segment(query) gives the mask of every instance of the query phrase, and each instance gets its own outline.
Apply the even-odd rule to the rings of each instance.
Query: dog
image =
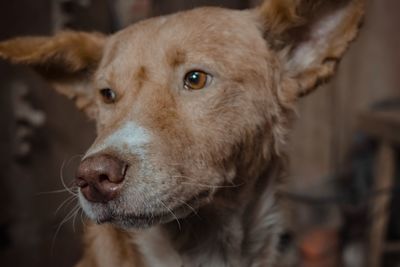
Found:
[[[73,100],[79,109],[96,121],[98,136],[83,158],[78,168],[75,183],[79,190],[80,205],[92,222],[85,231],[85,252],[77,267],[144,266],[234,266],[283,266],[284,254],[280,246],[282,237],[292,226],[287,217],[288,207],[278,193],[285,184],[285,143],[294,115],[297,100],[311,92],[333,75],[340,59],[356,36],[363,18],[364,0],[265,0],[258,8],[246,10],[232,10],[215,7],[205,7],[142,21],[109,36],[96,33],[65,31],[51,37],[22,37],[0,42],[0,57],[13,63],[31,66],[45,78],[57,91]]]

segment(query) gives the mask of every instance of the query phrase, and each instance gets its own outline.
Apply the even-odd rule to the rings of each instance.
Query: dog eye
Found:
[[[115,102],[117,97],[116,92],[109,88],[105,88],[100,90],[100,93],[105,104],[110,104]]]
[[[186,89],[195,90],[199,90],[204,88],[209,82],[212,76],[202,71],[196,70],[195,71],[191,71],[186,74],[184,80],[184,85]]]

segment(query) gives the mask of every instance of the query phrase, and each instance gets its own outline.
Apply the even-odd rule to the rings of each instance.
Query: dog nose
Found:
[[[106,203],[115,198],[121,190],[123,182],[128,165],[124,162],[113,156],[102,154],[98,154],[84,159],[79,165],[75,179],[76,185],[80,187],[82,193],[86,199],[92,202],[97,202]]]

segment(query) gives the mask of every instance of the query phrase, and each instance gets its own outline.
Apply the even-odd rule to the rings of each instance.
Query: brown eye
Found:
[[[189,71],[185,76],[184,81],[184,85],[186,89],[194,90],[198,90],[202,89],[206,86],[209,81],[211,77],[210,75],[202,71]]]
[[[105,104],[110,104],[115,102],[117,97],[116,92],[109,88],[105,88],[100,90],[100,93]]]

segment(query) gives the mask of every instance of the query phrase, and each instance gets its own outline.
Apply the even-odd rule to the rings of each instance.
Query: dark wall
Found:
[[[73,104],[57,94],[38,76],[27,68],[12,66],[1,60],[0,65],[0,120],[1,124],[0,139],[0,164],[1,168],[0,183],[0,266],[72,266],[80,255],[80,216],[76,220],[76,233],[71,220],[59,227],[63,220],[77,203],[73,200],[60,206],[70,195],[66,192],[56,193],[46,193],[51,191],[63,189],[60,172],[63,161],[67,163],[62,171],[66,183],[70,184],[74,166],[80,157],[67,161],[75,155],[83,153],[90,144],[95,134],[93,124],[74,108]],[[53,23],[50,0],[16,0],[14,1],[0,1],[0,40],[22,35],[50,35]],[[82,28],[98,27],[100,29],[105,25],[97,22],[82,24]],[[33,109],[25,112],[25,108]],[[40,122],[42,116],[44,121]]]
[[[249,0],[230,0],[232,1],[224,0],[188,0],[184,1],[180,0],[171,0],[167,1],[163,0],[153,0],[153,14],[155,15],[166,14],[174,12],[178,10],[185,10],[190,9],[201,6],[217,6],[231,8],[238,8],[243,9],[249,6]]]

